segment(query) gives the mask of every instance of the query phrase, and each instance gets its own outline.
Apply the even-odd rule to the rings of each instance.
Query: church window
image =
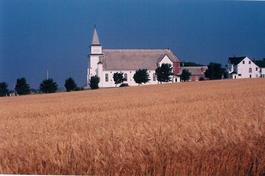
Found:
[[[153,73],[153,81],[156,81],[156,75],[157,74]]]
[[[252,68],[249,68],[249,73],[252,73]]]
[[[124,81],[127,81],[128,77],[126,72],[124,75]]]
[[[108,82],[109,81],[109,77],[107,72],[105,75],[105,82]]]

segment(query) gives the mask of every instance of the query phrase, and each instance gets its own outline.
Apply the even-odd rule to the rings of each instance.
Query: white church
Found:
[[[125,80],[124,82],[131,86],[139,85],[134,81],[133,77],[137,69],[147,69],[148,71],[150,81],[145,84],[158,84],[155,72],[156,68],[164,63],[172,65],[174,73],[178,72],[180,69],[180,61],[170,49],[103,49],[101,44],[99,40],[98,34],[95,27],[93,32],[92,41],[90,48],[89,60],[87,74],[87,85],[89,88],[89,81],[91,77],[96,75],[100,78],[99,87],[115,87],[115,83],[113,79],[113,74],[117,72],[123,72]],[[180,78],[175,74],[172,79],[172,82],[180,82]]]

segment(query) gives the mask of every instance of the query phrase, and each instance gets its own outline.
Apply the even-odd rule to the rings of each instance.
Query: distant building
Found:
[[[205,71],[209,68],[205,65],[203,65],[191,62],[181,62],[181,67],[179,75],[180,74],[181,74],[184,69],[189,71],[191,73],[190,80],[191,81],[199,81],[201,79],[205,79]]]
[[[232,79],[247,78],[259,78],[261,74],[260,73],[260,67],[253,61],[249,58],[245,56],[243,57],[230,57],[228,60],[227,70],[229,74]]]
[[[150,80],[147,84],[158,84],[157,78],[155,72],[156,68],[164,63],[172,65],[174,73],[179,72],[180,68],[180,61],[173,52],[169,49],[103,49],[98,36],[96,29],[94,29],[90,50],[89,59],[89,65],[87,73],[87,86],[89,86],[89,81],[91,77],[96,75],[100,78],[99,87],[115,87],[115,83],[113,79],[113,73],[120,72],[124,73],[125,80],[124,82],[131,86],[137,85],[134,80],[133,77],[137,69],[147,69],[149,76]],[[180,78],[175,74],[173,77],[172,82],[179,82]]]

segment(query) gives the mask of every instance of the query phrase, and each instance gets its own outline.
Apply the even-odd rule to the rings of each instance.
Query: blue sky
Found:
[[[38,88],[39,84],[46,76],[47,68],[51,77],[62,87],[65,79],[70,76],[74,78],[80,86],[85,84],[89,48],[93,27],[96,24],[100,39],[104,48],[171,48],[181,60],[190,61],[206,64],[210,62],[219,62],[224,64],[229,56],[237,56],[246,55],[252,58],[260,59],[265,57],[265,2],[219,1],[220,0],[208,1],[196,0],[190,1],[178,0],[118,0],[114,1],[108,0],[0,0],[0,82],[7,81],[11,90],[14,86],[15,80],[20,77],[26,77],[32,87]]]

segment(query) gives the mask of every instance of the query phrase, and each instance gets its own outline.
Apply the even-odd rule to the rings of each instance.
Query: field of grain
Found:
[[[260,175],[265,174],[265,79],[260,79],[246,80],[210,81],[175,84],[106,89],[67,93],[0,98],[0,173],[41,174],[80,174],[103,175]]]

